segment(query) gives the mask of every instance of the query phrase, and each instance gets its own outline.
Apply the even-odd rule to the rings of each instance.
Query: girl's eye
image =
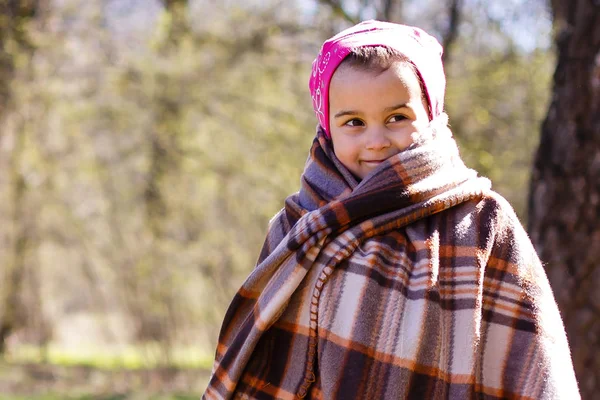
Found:
[[[403,115],[394,115],[387,121],[392,122],[399,122],[407,119],[407,117]]]
[[[344,125],[352,127],[363,126],[364,126],[364,122],[358,119],[352,119],[348,121],[347,121]]]

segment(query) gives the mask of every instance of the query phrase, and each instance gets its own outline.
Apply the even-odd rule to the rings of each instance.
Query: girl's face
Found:
[[[419,80],[412,68],[404,62],[400,61],[392,64],[390,68],[380,73],[342,66],[335,72],[331,80],[329,90],[330,130],[334,151],[338,159],[358,178],[362,179],[386,159],[397,154],[408,147],[419,133],[429,125],[429,115],[426,103],[423,98]]]

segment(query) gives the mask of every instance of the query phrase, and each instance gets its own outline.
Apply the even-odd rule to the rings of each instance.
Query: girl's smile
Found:
[[[423,96],[419,79],[407,62],[396,61],[388,69],[382,72],[370,71],[353,67],[340,66],[331,79],[329,92],[330,128],[334,151],[339,160],[358,178],[362,179],[385,160],[405,149],[414,141],[413,136],[429,125],[429,113]]]

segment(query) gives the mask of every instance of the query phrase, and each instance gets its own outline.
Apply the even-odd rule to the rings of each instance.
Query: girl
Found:
[[[346,30],[325,42],[312,67],[310,89],[319,125],[302,178],[300,191],[286,199],[285,206],[273,219],[257,265],[234,298],[223,323],[212,377],[203,399],[287,399],[300,398],[353,399],[469,399],[473,398],[576,399],[579,395],[562,321],[542,266],[528,238],[508,202],[491,190],[489,181],[463,166],[443,112],[445,77],[441,60],[442,48],[435,39],[417,28],[369,20]]]

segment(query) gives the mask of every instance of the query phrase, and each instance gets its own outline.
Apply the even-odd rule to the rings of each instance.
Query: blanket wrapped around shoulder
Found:
[[[352,399],[468,399],[472,398],[575,399],[579,396],[565,333],[547,278],[531,244],[508,203],[489,189],[491,183],[463,165],[446,119],[443,115],[410,147],[387,160],[360,182],[335,157],[330,141],[318,130],[303,174],[301,190],[285,200],[285,208],[273,218],[258,263],[233,300],[223,322],[212,375],[203,399],[327,398]]]

